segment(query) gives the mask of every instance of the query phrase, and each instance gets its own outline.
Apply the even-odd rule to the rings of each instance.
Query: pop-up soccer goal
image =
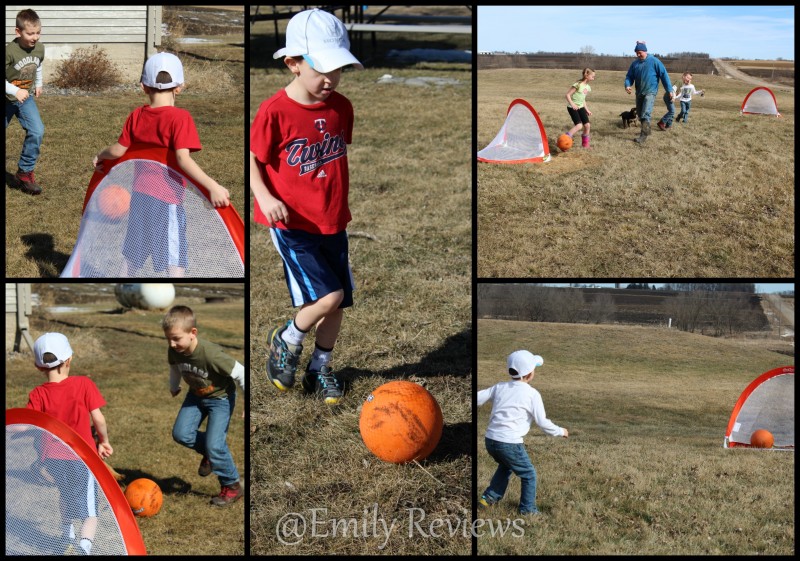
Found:
[[[504,124],[493,140],[483,149],[477,153],[478,162],[510,164],[545,162],[550,160],[550,155],[546,132],[539,116],[531,104],[522,99],[514,99],[509,106]]]
[[[5,488],[6,506],[6,555],[64,555],[67,551],[77,556],[82,525],[91,516],[90,524],[96,524],[91,555],[146,555],[146,549],[134,515],[119,486],[98,455],[83,438],[62,422],[41,412],[23,408],[6,410]],[[72,525],[74,540],[64,533],[64,525]]]
[[[773,449],[794,450],[794,366],[786,366],[773,369],[762,374],[752,381],[741,394],[732,412],[725,435],[724,444],[725,448],[744,447],[751,447],[751,436],[756,430],[763,429],[769,431],[774,437]]]
[[[768,87],[756,87],[747,94],[742,104],[741,111],[742,115],[753,114],[758,114],[769,115],[779,117],[781,116],[778,110],[777,101],[773,92]]]
[[[121,159],[104,161],[104,172],[95,172],[86,193],[78,237],[71,256],[61,275],[67,278],[90,277],[146,278],[163,277],[189,277],[242,278],[244,274],[244,223],[234,207],[213,208],[206,190],[181,173],[174,151],[162,147],[132,145]]]

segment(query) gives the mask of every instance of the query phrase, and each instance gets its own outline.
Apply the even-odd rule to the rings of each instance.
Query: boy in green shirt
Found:
[[[207,476],[213,472],[217,475],[221,486],[221,493],[210,501],[217,506],[229,506],[243,496],[239,475],[226,441],[230,419],[235,405],[236,390],[234,381],[238,382],[243,394],[245,387],[245,373],[243,365],[225,353],[220,346],[198,338],[194,312],[186,306],[173,306],[163,318],[162,327],[169,343],[168,360],[170,367],[170,391],[173,398],[179,394],[181,377],[186,382],[189,388],[173,427],[173,439],[178,443],[203,455],[198,471],[199,476]],[[206,416],[208,421],[205,433],[198,430]]]
[[[44,132],[44,126],[35,101],[42,93],[42,64],[45,52],[44,46],[39,40],[41,32],[41,23],[36,12],[30,8],[19,12],[16,17],[15,39],[6,45],[6,105],[5,122],[6,130],[12,118],[16,116],[26,133],[17,171],[14,177],[21,190],[32,195],[38,195],[43,191],[34,178],[34,168],[39,158],[41,145]]]

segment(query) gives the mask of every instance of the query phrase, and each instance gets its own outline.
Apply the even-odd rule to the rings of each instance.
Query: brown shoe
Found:
[[[243,491],[239,482],[237,482],[230,486],[222,486],[220,494],[211,500],[211,504],[218,506],[228,506],[232,504],[243,496]]]
[[[42,192],[42,188],[36,183],[33,170],[26,172],[19,169],[15,175],[15,179],[19,184],[20,189],[24,192],[33,195],[37,195]]]
[[[203,456],[200,464],[198,469],[198,473],[201,477],[205,477],[211,474],[212,470],[212,464],[207,456]]]

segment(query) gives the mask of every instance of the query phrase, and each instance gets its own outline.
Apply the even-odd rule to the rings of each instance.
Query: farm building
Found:
[[[162,6],[55,6],[19,5],[5,7],[5,39],[7,44],[15,38],[15,18],[19,11],[30,8],[36,11],[42,23],[41,40],[46,47],[43,77],[46,85],[53,75],[59,61],[67,59],[77,49],[96,45],[106,51],[111,59],[119,68],[125,80],[138,80],[145,60],[150,54],[154,54],[161,42]]]

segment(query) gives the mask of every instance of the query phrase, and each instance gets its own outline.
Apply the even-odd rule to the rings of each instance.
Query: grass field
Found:
[[[547,555],[576,554],[690,555],[695,554],[794,554],[794,453],[723,449],[723,436],[733,407],[743,389],[759,374],[775,367],[793,364],[793,359],[748,342],[716,338],[657,328],[625,326],[597,326],[478,320],[478,390],[507,379],[505,361],[509,353],[522,347],[543,356],[545,365],[537,369],[532,385],[541,392],[548,418],[569,430],[569,439],[547,437],[534,425],[524,441],[537,472],[537,505],[544,515],[513,525],[520,494],[519,478],[513,477],[505,499],[477,516],[507,529],[505,536],[490,533],[488,524],[478,542],[479,554]],[[482,443],[492,405],[487,404],[478,411],[478,494],[486,488],[496,466]]]
[[[102,95],[54,95],[51,87],[45,82],[43,94],[36,102],[45,126],[41,155],[35,170],[37,180],[44,189],[43,193],[35,197],[9,187],[9,176],[15,174],[25,134],[15,118],[6,130],[6,278],[51,278],[59,276],[71,253],[77,238],[86,189],[93,172],[92,159],[103,148],[116,142],[128,115],[134,108],[150,103],[143,91],[106,93]],[[184,65],[187,90],[178,96],[176,105],[191,112],[204,149],[192,156],[202,169],[230,192],[232,204],[243,218],[246,214],[244,191],[244,64],[244,26],[237,36],[226,35],[228,43],[182,45],[178,54]]]
[[[40,294],[42,306],[34,309],[31,330],[34,339],[46,331],[57,331],[67,335],[74,353],[71,375],[91,376],[108,404],[101,409],[107,421],[110,442],[115,451],[108,462],[129,481],[142,477],[156,481],[165,495],[161,511],[155,517],[137,519],[149,555],[245,555],[244,526],[245,501],[241,500],[226,509],[209,505],[210,498],[220,492],[217,476],[202,478],[197,474],[200,456],[174,442],[171,433],[176,416],[186,394],[186,384],[182,383],[182,393],[172,399],[168,385],[167,344],[159,324],[164,313],[155,311],[132,311],[121,314],[112,289],[81,296],[82,287],[73,284],[66,287],[33,286],[33,290]],[[243,286],[238,284],[239,296],[229,296],[224,302],[209,304],[203,298],[188,296],[197,293],[198,287],[179,291],[175,303],[191,306],[197,316],[199,336],[223,346],[232,357],[244,364]],[[6,353],[6,408],[26,406],[28,393],[46,380],[34,367],[32,353]],[[228,435],[228,445],[246,486],[243,399],[239,392]],[[61,311],[43,309],[52,306],[60,307]]]
[[[517,97],[530,101],[543,120],[553,157],[549,163],[514,165],[478,164],[477,272],[479,277],[737,277],[789,278],[794,272],[794,96],[777,93],[782,119],[739,115],[740,104],[752,86],[714,76],[696,75],[694,85],[707,91],[704,98],[694,97],[688,124],[675,124],[671,131],[660,132],[654,124],[666,113],[661,90],[653,108],[653,132],[642,147],[631,141],[639,134],[639,128],[622,129],[619,114],[635,106],[635,98],[623,91],[624,72],[599,72],[586,101],[591,112],[591,151],[575,147],[566,153],[558,153],[554,140],[572,126],[563,97],[580,72],[572,70],[487,70],[478,72],[478,150],[489,144],[502,125],[510,102]]]
[[[251,449],[250,541],[252,554],[470,554],[472,541],[464,526],[470,520],[472,499],[471,408],[471,157],[470,153],[472,72],[468,65],[451,63],[420,63],[393,67],[382,58],[387,45],[411,49],[429,42],[442,48],[469,48],[469,38],[419,36],[418,41],[380,34],[376,51],[366,47],[361,59],[367,70],[343,72],[338,90],[353,102],[355,117],[353,144],[347,148],[350,172],[350,258],[356,285],[355,305],[346,311],[332,366],[346,382],[346,396],[335,409],[302,394],[298,383],[314,345],[312,332],[301,360],[296,388],[282,395],[266,380],[267,332],[273,328],[294,316],[279,259],[265,227],[251,223]],[[373,388],[398,377],[423,382],[442,407],[445,427],[439,447],[420,466],[387,464],[374,457],[362,443],[358,427],[360,407]],[[250,118],[254,116],[260,102],[288,84],[290,73],[271,57],[276,48],[270,24],[258,24],[253,28]],[[459,84],[441,87],[410,87],[404,84],[375,84],[384,73],[402,77],[428,76],[458,79]],[[309,525],[288,536],[292,518],[299,529],[298,516]],[[385,533],[382,523],[396,526]]]

